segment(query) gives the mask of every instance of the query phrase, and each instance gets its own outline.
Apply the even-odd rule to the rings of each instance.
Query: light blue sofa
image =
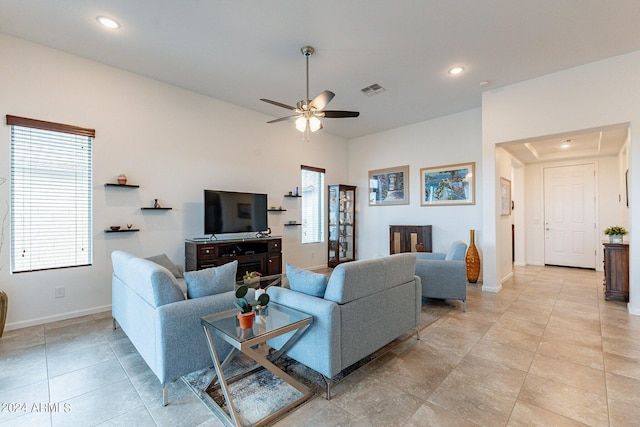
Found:
[[[280,287],[270,287],[267,291],[272,301],[287,306],[306,312],[314,316],[313,323],[298,340],[286,351],[287,355],[323,375],[327,386],[327,399],[330,398],[331,379],[343,370],[414,328],[418,328],[421,309],[421,287],[419,277],[415,276],[416,255],[409,252],[376,259],[360,260],[338,265],[331,274],[323,298]],[[283,346],[290,334],[268,341],[271,347],[279,349]],[[289,277],[290,286],[293,287],[293,280]]]
[[[213,365],[206,338],[200,320],[202,316],[234,308],[235,293],[232,291],[194,299],[185,299],[186,284],[183,279],[176,279],[170,271],[155,263],[122,251],[113,251],[112,256],[113,271],[112,282],[112,315],[114,319],[114,328],[118,323],[144,360],[158,378],[163,388],[163,406],[168,404],[168,384],[188,373]],[[226,342],[214,335],[214,343],[223,355],[230,348]]]
[[[417,257],[415,274],[421,278],[422,292],[423,297],[438,299],[461,300],[463,311],[466,311],[466,292],[467,288],[466,267],[465,257],[467,246],[463,241],[455,241],[451,245],[447,253],[430,253],[422,252],[416,253]]]

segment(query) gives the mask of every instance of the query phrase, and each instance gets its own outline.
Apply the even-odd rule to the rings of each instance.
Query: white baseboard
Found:
[[[640,308],[632,306],[631,303],[628,303],[627,306],[629,314],[637,316],[640,316]]]
[[[58,321],[70,319],[103,312],[111,310],[111,305],[106,305],[104,306],[94,307],[87,309],[70,312],[49,316],[12,323],[7,323],[5,326],[5,331],[20,329],[33,326],[41,325]]]
[[[502,289],[502,284],[500,284],[496,286],[492,286],[484,285],[483,283],[482,290],[484,292],[488,292],[497,293],[501,291]]]
[[[513,262],[514,266],[525,267],[528,265],[526,262]]]
[[[500,283],[503,284],[514,276],[513,270],[512,272],[511,272],[501,279]]]

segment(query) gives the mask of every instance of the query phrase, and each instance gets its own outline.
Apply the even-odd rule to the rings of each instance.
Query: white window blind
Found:
[[[12,273],[57,268],[91,265],[92,261],[92,142],[95,130],[11,116],[7,116],[7,124],[11,125],[11,261]]]
[[[304,166],[301,166],[302,224],[302,243],[319,243],[324,241],[324,219],[325,215],[324,192],[324,181],[325,169]]]

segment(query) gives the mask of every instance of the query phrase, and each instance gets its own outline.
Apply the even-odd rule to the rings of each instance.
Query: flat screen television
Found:
[[[267,195],[254,193],[235,192],[212,190],[204,190],[204,233],[212,235],[226,233],[233,233],[262,232],[268,229],[267,211]]]

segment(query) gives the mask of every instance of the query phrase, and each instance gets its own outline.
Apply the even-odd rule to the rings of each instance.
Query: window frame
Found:
[[[325,222],[326,218],[325,206],[325,179],[326,169],[305,165],[301,165],[301,192],[302,196],[301,217],[302,228],[301,235],[301,244],[317,244],[326,242],[326,226]],[[309,196],[304,194],[309,191],[305,191],[303,173],[306,172],[319,173],[318,192],[317,198],[315,201],[315,207],[307,208]],[[317,215],[318,219],[314,227],[309,230],[309,221],[306,215]],[[315,236],[307,240],[305,234],[311,231]],[[307,212],[308,210],[313,212]]]
[[[11,126],[10,156],[11,174],[10,205],[11,203],[10,224],[11,243],[10,247],[11,273],[20,273],[53,269],[89,266],[93,264],[93,221],[92,190],[93,184],[92,169],[93,165],[92,154],[95,130],[81,127],[15,116],[6,115],[6,124]],[[68,232],[68,228],[59,228],[54,220],[46,230],[53,231],[51,238],[34,237],[29,234],[34,224],[46,224],[48,220],[29,218],[27,222],[28,232],[19,230],[16,204],[23,200],[29,202],[30,197],[37,201],[38,189],[44,193],[51,189],[51,194],[68,180],[70,175],[73,190],[70,197],[62,192],[61,204],[56,201],[56,208],[61,206],[71,213],[67,216],[59,214],[58,218],[74,219],[73,227],[75,240],[67,244],[68,240],[59,246],[60,257],[56,260],[37,258],[42,254],[44,245],[32,245],[35,239],[43,240],[54,248],[64,234]],[[29,184],[21,180],[20,173],[30,173],[36,168],[30,162],[42,162],[45,157],[40,153],[28,158],[26,166],[20,164],[18,153],[28,153],[31,136],[24,136],[32,131],[42,134],[34,134],[34,138],[42,137],[41,143],[52,142],[68,149],[68,157],[56,161],[64,162],[67,158],[72,165],[79,165],[79,168],[61,168],[62,174],[50,164],[40,169],[43,173],[37,178],[50,178],[56,174],[61,177],[59,181],[51,180],[51,186],[44,184],[32,193]],[[27,246],[31,248],[35,246],[32,259],[26,264],[15,262],[20,255],[18,251],[24,251]],[[16,196],[16,192],[29,187],[29,193],[25,196]],[[27,212],[37,211],[39,206],[28,203]],[[61,134],[62,142],[52,139],[57,135],[50,132]],[[73,146],[74,143],[83,144],[80,149]],[[71,158],[74,151],[82,154]],[[17,239],[24,243],[19,249]],[[40,204],[40,210],[47,204]],[[78,223],[78,217],[84,222]],[[55,209],[54,214],[60,212]]]

